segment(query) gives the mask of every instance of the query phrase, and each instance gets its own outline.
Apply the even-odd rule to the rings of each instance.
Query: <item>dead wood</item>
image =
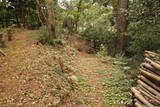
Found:
[[[150,55],[148,56],[154,57],[158,56],[158,54],[150,51],[145,51],[145,54]]]
[[[156,99],[156,98],[151,95],[153,94],[149,94],[144,90],[142,90],[144,89],[139,87],[139,91],[146,96],[151,99],[153,100],[151,101],[154,101],[159,104],[160,104],[160,101]]]
[[[138,99],[134,99],[135,104],[133,104],[137,107],[144,107],[144,103],[143,105]]]
[[[137,99],[143,103],[148,106],[154,106],[144,98],[138,90],[134,87],[135,88],[131,88],[131,90]]]
[[[160,102],[160,100],[157,96],[153,94],[148,90],[142,86],[140,85],[137,86],[137,87],[143,90],[148,94],[154,98],[158,101]]]
[[[145,77],[141,75],[140,77],[139,75],[139,79],[146,83],[155,89],[160,92],[160,87],[153,83]]]
[[[145,88],[156,96],[158,96],[156,97],[160,99],[160,93],[145,83],[143,81],[139,80],[137,82],[138,84],[143,86]]]
[[[145,76],[147,76],[159,82],[160,82],[160,77],[157,75],[146,71],[140,68],[141,74]]]
[[[153,65],[152,67],[149,63],[142,63],[140,66],[142,69],[145,68],[148,70],[149,70],[159,75],[160,75],[160,71],[159,71],[154,68],[153,69]]]
[[[160,70],[160,64],[157,63],[148,58],[145,58],[145,61],[150,63],[155,69]]]

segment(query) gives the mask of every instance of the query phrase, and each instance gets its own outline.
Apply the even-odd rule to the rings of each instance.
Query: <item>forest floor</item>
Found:
[[[5,57],[0,56],[0,107],[108,107],[113,106],[124,107],[123,103],[130,103],[128,95],[128,85],[130,81],[125,74],[121,73],[121,69],[120,66],[114,65],[112,61],[108,60],[108,61],[102,59],[94,55],[85,53],[86,52],[80,52],[73,48],[69,46],[62,46],[56,47],[45,45],[36,45],[37,41],[36,39],[37,35],[37,31],[21,30],[22,31],[14,34],[14,40],[8,43],[7,44],[7,48],[3,49],[6,55]]]

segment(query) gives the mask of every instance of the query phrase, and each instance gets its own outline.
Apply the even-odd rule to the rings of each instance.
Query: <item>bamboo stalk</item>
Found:
[[[140,80],[138,80],[137,83],[141,85],[145,88],[151,92],[160,99],[160,93],[158,92],[154,89],[142,81]]]
[[[160,92],[160,87],[158,87],[158,86],[154,84],[149,80],[145,77],[141,75],[142,76],[139,76],[140,79],[155,89]]]
[[[147,76],[154,79],[155,80],[159,82],[160,82],[160,77],[157,75],[146,71],[140,68],[141,73],[145,76]]]
[[[134,94],[136,98],[140,100],[141,102],[148,106],[155,106],[153,105],[145,99],[135,87],[133,88],[131,88],[131,90]]]

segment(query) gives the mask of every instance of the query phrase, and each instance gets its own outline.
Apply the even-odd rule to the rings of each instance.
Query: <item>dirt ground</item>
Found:
[[[105,64],[99,59],[93,55],[88,54],[84,52],[72,51],[68,51],[73,49],[66,47],[62,49],[54,48],[50,46],[44,46],[36,44],[36,37],[37,31],[21,30],[22,31],[14,34],[14,40],[7,44],[7,48],[3,49],[6,55],[5,57],[0,56],[0,107],[105,107],[105,102],[100,92],[105,89],[101,83],[102,74],[101,76],[96,70],[102,69],[106,69],[110,64]],[[56,70],[55,66],[57,62],[55,59],[56,56],[64,58],[64,63],[68,63],[67,67],[73,73],[67,73],[63,75],[56,74],[55,71]],[[72,90],[66,87],[70,87],[74,85],[65,81],[67,80],[62,77],[67,75],[73,77],[78,78],[77,86],[75,87],[79,89]],[[103,75],[103,77],[107,78],[107,75]]]

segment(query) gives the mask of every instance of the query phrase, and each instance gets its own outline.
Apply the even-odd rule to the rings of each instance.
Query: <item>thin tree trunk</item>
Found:
[[[80,16],[81,9],[82,1],[84,0],[79,0],[78,7],[77,6],[78,10],[76,19],[75,26],[77,32],[78,29],[78,24]]]
[[[17,27],[20,27],[21,26],[19,20],[17,12],[15,15]]]
[[[26,28],[27,21],[26,16],[26,9],[25,4],[26,6],[26,1],[25,0],[21,0],[21,10],[20,8],[21,12],[21,19],[22,27]]]
[[[119,52],[123,51],[127,42],[127,38],[124,33],[127,31],[128,22],[127,21],[127,12],[129,1],[130,0],[118,0],[117,9],[117,14],[118,12],[116,20],[117,26],[117,33],[118,39],[117,37],[116,51]]]
[[[48,15],[47,20],[47,26],[49,35],[48,36],[49,41],[53,39],[54,38],[56,38],[55,27],[55,20],[53,7],[54,1],[52,0],[46,0],[47,14]]]
[[[36,0],[36,8],[38,12],[37,14],[40,22],[42,25],[47,25],[46,22],[47,19],[44,13],[41,8],[39,0]],[[43,18],[42,20],[41,18],[41,13]],[[43,19],[44,19],[44,20],[43,21]]]

